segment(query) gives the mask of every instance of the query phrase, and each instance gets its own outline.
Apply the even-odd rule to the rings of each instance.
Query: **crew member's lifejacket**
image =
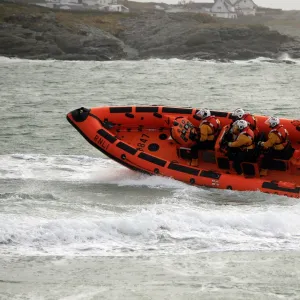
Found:
[[[174,120],[173,125],[171,129],[171,136],[176,142],[182,146],[190,148],[195,142],[199,137],[197,132],[193,124],[186,118],[182,117],[179,117]]]
[[[254,146],[254,141],[255,135],[252,129],[249,128],[251,127],[248,127],[246,128],[242,131],[240,133],[237,137],[237,138],[241,135],[245,135],[251,139],[251,141],[248,145],[244,145],[239,148],[242,150],[242,151],[250,149],[254,149],[255,145]]]
[[[256,123],[257,125],[255,117],[252,115],[247,113],[243,115],[242,120],[246,120],[244,121],[248,122],[250,129],[254,131],[257,130]]]
[[[216,138],[218,136],[219,132],[221,129],[221,125],[219,119],[218,119],[214,116],[209,116],[200,123],[200,126],[204,124],[209,126],[212,130],[212,132],[209,136],[213,135]]]
[[[282,145],[284,149],[288,144],[289,142],[288,135],[289,135],[287,130],[282,126],[284,125],[280,125],[270,131],[270,133],[274,133],[275,134],[279,137],[280,141],[279,143],[275,143],[274,146],[277,146]]]

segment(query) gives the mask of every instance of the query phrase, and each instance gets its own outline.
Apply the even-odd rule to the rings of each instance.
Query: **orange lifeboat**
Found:
[[[189,166],[190,158],[190,148],[194,143],[200,121],[196,114],[199,109],[191,108],[156,106],[107,106],[88,109],[82,107],[67,114],[67,118],[70,123],[90,144],[115,161],[131,169],[145,173],[170,177],[194,185],[223,189],[242,191],[257,191],[300,198],[300,121],[285,119],[279,119],[289,132],[289,137],[295,150],[293,157],[289,161],[281,160],[276,160],[272,169],[266,177],[259,177],[260,158],[254,163],[243,163],[242,166],[245,176],[237,175],[222,146],[224,138],[232,121],[231,113],[218,111],[210,112],[221,120],[222,129],[218,137],[214,151],[199,151],[199,167],[193,167]],[[259,131],[267,134],[269,129],[265,122],[268,117],[255,115]]]

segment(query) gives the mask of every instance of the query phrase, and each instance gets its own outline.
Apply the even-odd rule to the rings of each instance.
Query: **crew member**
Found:
[[[245,120],[238,120],[233,123],[232,131],[236,138],[234,142],[228,142],[229,152],[229,158],[233,160],[233,166],[238,175],[243,175],[241,165],[241,163],[246,161],[250,162],[254,161],[255,157],[255,153],[254,148],[255,148],[254,139],[254,133],[253,131]]]
[[[200,137],[196,144],[191,147],[191,155],[192,157],[191,166],[198,166],[198,150],[213,150],[214,148],[217,137],[221,128],[220,121],[215,116],[211,115],[211,114],[210,110],[206,109],[202,109],[198,111],[196,115],[201,118],[201,122],[199,126],[200,132]]]
[[[288,137],[289,133],[288,132],[280,122],[279,118],[272,116],[265,122],[271,129],[268,135],[268,140],[265,142],[259,142],[259,145],[265,150],[269,150],[264,156],[262,160],[261,167],[260,176],[267,176],[268,172],[274,158],[282,159],[284,160],[288,160],[293,156],[294,150],[290,142]]]
[[[237,108],[232,114],[232,118],[233,116],[234,121],[239,120],[245,120],[249,125],[250,129],[254,132],[255,138],[257,138],[259,133],[259,131],[257,127],[257,123],[255,117],[252,115],[248,113],[244,113],[246,112],[241,108]]]

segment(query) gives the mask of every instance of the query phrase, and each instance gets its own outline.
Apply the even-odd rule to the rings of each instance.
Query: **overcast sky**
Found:
[[[279,8],[287,10],[297,9],[300,10],[300,0],[254,0],[254,1],[257,5],[266,7]],[[153,2],[161,2],[165,3],[172,4],[178,3],[178,0],[157,0]],[[195,2],[215,2],[212,0],[192,0]],[[150,0],[136,0],[134,1],[146,2],[150,2]]]
[[[254,0],[255,3],[260,6],[276,8],[281,8],[286,10],[299,9],[300,11],[300,0]],[[198,1],[201,2],[205,2],[203,1]],[[213,2],[212,0],[211,2]]]
[[[300,0],[254,0],[255,3],[260,6],[276,8],[281,8],[286,10],[299,9],[300,11]],[[203,1],[198,1],[201,2],[205,2]],[[211,2],[213,2],[212,0]]]

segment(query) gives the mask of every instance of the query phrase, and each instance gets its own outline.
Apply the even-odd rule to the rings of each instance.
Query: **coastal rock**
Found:
[[[299,57],[300,59],[300,39],[298,38],[293,39],[295,40],[286,43],[282,45],[281,46],[279,49],[279,54],[289,54],[290,57],[298,59]]]
[[[23,58],[39,59],[44,58],[50,58],[72,60],[105,60],[126,58],[130,47],[126,46],[123,42],[111,34],[95,27],[81,24],[71,31],[68,27],[60,25],[55,18],[55,16],[52,12],[44,15],[26,15],[22,14],[18,15],[14,15],[4,18],[5,22],[0,25],[0,55],[10,56],[17,56]]]
[[[136,48],[139,52],[141,58],[157,57],[162,58],[170,58],[174,57],[188,59],[196,58],[207,59],[250,59],[266,55],[273,57],[284,51],[297,58],[300,53],[299,48],[300,42],[291,37],[281,34],[276,31],[271,31],[267,26],[261,25],[244,25],[230,24],[204,23],[190,16],[188,17],[184,14],[175,14],[156,13],[152,14],[144,14],[142,20],[136,19],[134,22],[129,19],[124,19],[121,24],[126,28],[119,36],[126,44]],[[177,15],[176,19],[172,15]]]

